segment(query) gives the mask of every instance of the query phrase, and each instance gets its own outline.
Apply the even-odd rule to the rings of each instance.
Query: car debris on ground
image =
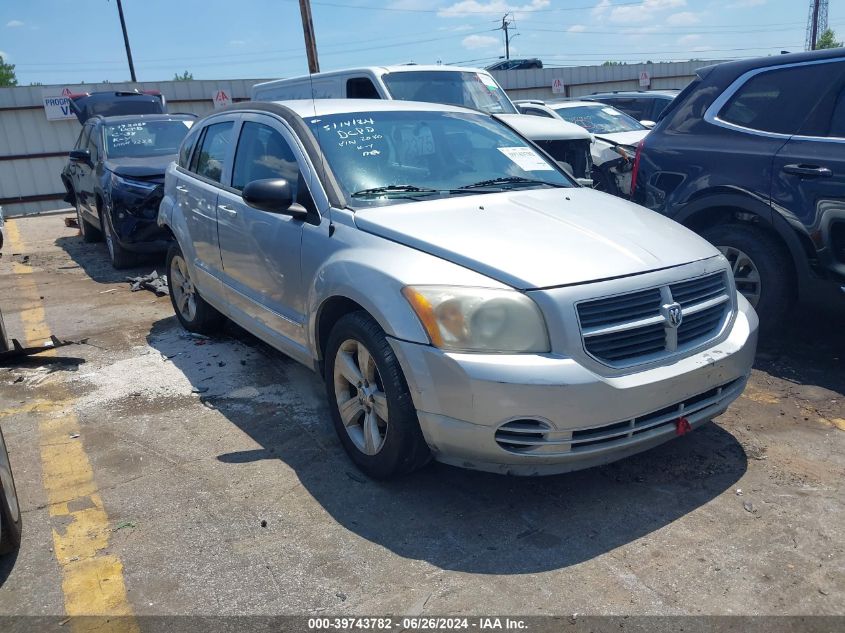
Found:
[[[152,291],[158,296],[165,296],[168,294],[167,275],[158,275],[157,271],[153,271],[147,275],[135,277],[125,277],[131,283],[130,290],[136,292],[144,289]]]

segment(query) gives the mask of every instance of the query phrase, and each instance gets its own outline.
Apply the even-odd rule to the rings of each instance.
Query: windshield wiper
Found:
[[[524,178],[516,176],[514,177],[502,177],[481,181],[460,187],[460,189],[469,189],[503,185],[543,185],[560,188],[565,186],[559,184],[540,180]]]
[[[398,193],[425,194],[437,194],[440,190],[420,187],[413,185],[389,185],[385,186],[361,190],[351,193],[352,197],[359,197],[382,194]]]

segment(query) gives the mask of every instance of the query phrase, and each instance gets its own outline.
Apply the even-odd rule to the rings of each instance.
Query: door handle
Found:
[[[235,216],[237,215],[237,210],[234,208],[230,206],[221,204],[217,207],[230,215]]]
[[[790,164],[783,166],[782,171],[786,173],[807,177],[831,177],[833,174],[832,170],[826,167],[814,165],[800,164]]]
[[[177,185],[176,188],[177,191],[184,193],[188,193],[188,188],[185,186],[181,185]]]

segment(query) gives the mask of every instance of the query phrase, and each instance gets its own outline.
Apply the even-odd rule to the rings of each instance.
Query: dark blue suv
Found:
[[[640,144],[634,166],[632,200],[689,226],[716,245],[731,260],[738,288],[758,310],[764,328],[780,324],[794,303],[826,286],[845,288],[845,48],[731,62],[699,69],[695,80],[667,107],[655,129]]]

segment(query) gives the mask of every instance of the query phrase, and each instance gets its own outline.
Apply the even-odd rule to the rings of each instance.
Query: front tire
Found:
[[[108,213],[100,213],[100,219],[107,248],[111,262],[114,268],[118,270],[137,266],[140,260],[137,254],[127,250],[122,246],[117,238],[112,226],[110,218],[106,217]]]
[[[341,318],[331,331],[325,353],[325,376],[326,391],[335,428],[346,452],[359,469],[371,477],[378,479],[388,479],[412,472],[426,464],[432,458],[421,431],[416,413],[401,367],[381,327],[366,313],[360,311],[348,314]]]
[[[0,554],[5,554],[17,549],[20,544],[22,529],[22,520],[16,490],[4,441],[0,430],[0,450],[4,451],[0,458]]]
[[[225,321],[225,317],[202,298],[195,286],[188,265],[178,244],[174,243],[170,248],[167,255],[166,266],[170,299],[177,317],[181,324],[186,330],[207,335],[213,334],[220,330]]]
[[[719,249],[731,265],[738,291],[744,295],[759,314],[762,328],[771,331],[783,323],[795,302],[793,267],[789,254],[781,244],[764,231],[756,227],[742,224],[730,224],[705,230],[701,235]]]

